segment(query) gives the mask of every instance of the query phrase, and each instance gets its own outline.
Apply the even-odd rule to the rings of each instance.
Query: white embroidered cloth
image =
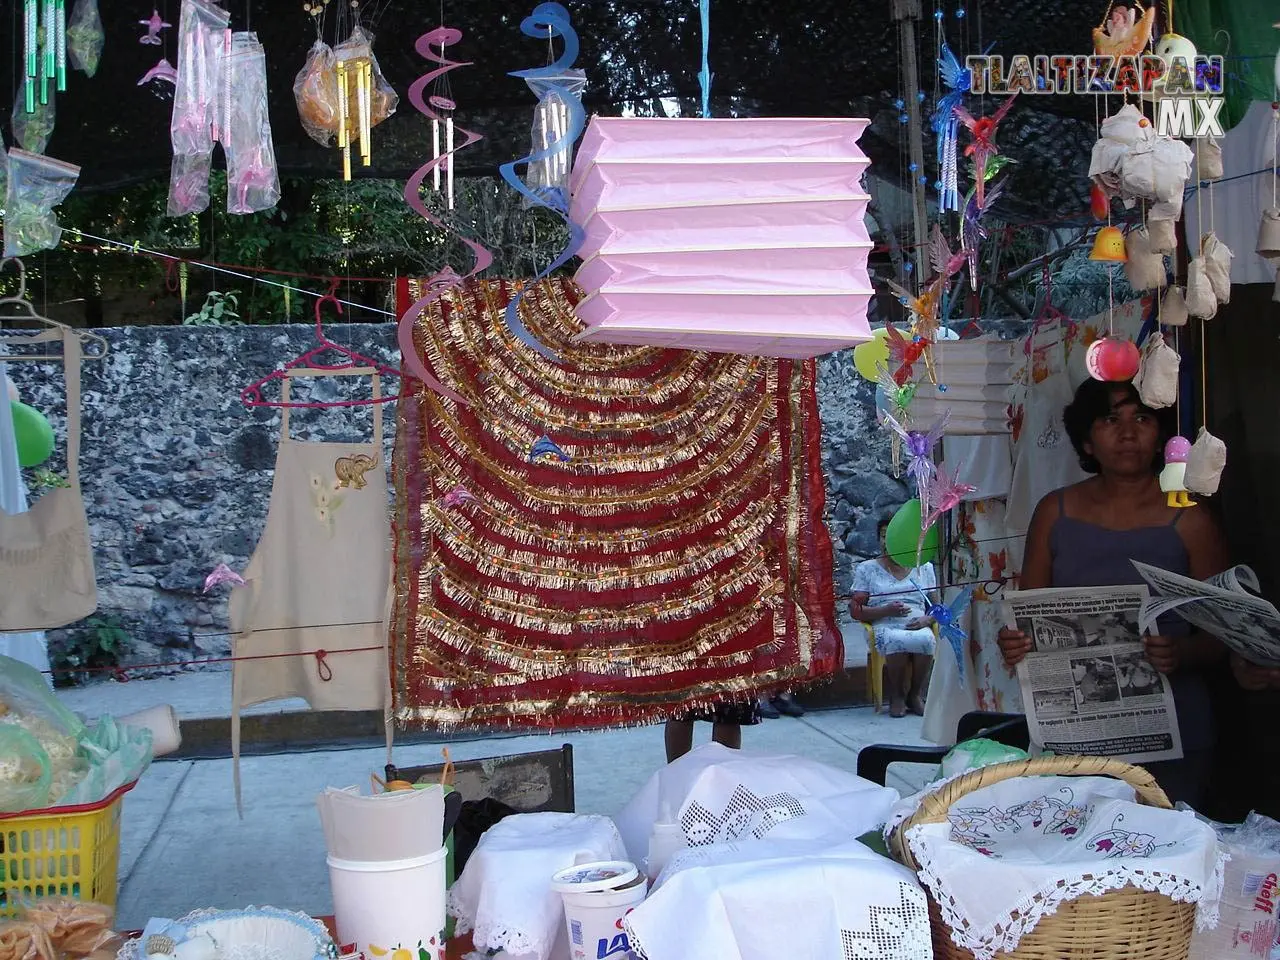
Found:
[[[1215,926],[1222,883],[1222,865],[1215,833],[1189,811],[1164,810],[1137,804],[1131,786],[1110,778],[1038,776],[1002,781],[968,794],[952,805],[948,822],[910,827],[905,838],[919,865],[919,877],[937,901],[956,944],[972,951],[979,960],[989,960],[997,952],[1012,951],[1024,934],[1063,903],[1086,894],[1100,894],[1130,885],[1197,905],[1197,929]]]
[[[641,865],[646,856],[653,825],[665,809],[680,824],[690,847],[750,839],[853,839],[882,825],[892,804],[898,799],[898,791],[880,786],[846,771],[794,755],[770,755],[730,749],[711,741],[656,772],[616,819],[631,860]]]
[[[448,913],[458,919],[458,932],[474,931],[473,940],[477,950],[499,949],[528,960],[547,960],[564,925],[562,897],[551,890],[551,878],[556,872],[581,863],[625,859],[625,851],[615,824],[607,817],[547,812],[509,815],[486,831],[448,895]]]
[[[926,960],[932,955],[926,897],[910,871],[874,853],[856,841],[845,842],[764,840],[694,848],[677,854],[663,872],[655,889],[624,920],[633,952],[649,960],[687,960],[694,957],[721,960],[776,960],[780,957],[802,957],[806,960]]]

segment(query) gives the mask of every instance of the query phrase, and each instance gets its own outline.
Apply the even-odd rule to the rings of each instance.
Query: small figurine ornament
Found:
[[[1109,15],[1102,25],[1092,31],[1095,54],[1115,57],[1124,56],[1135,56],[1143,52],[1151,40],[1156,12],[1155,4],[1145,10],[1138,4],[1134,9],[1121,4],[1109,9]]]
[[[531,448],[529,456],[530,463],[550,458],[563,462],[567,462],[572,458],[566,453],[553,441],[548,436],[544,435],[536,440]]]
[[[985,116],[976,118],[963,108],[958,106],[954,108],[955,115],[968,129],[973,140],[965,149],[965,155],[973,157],[975,166],[975,192],[978,208],[985,207],[985,189],[987,162],[999,152],[995,141],[999,125],[1011,108],[1018,96],[1016,92],[1005,100],[991,116]]]
[[[1182,436],[1174,436],[1167,442],[1164,452],[1165,466],[1159,477],[1161,490],[1166,493],[1168,506],[1174,508],[1184,508],[1194,506],[1195,502],[1190,500],[1185,483],[1188,456],[1191,449],[1191,442]]]
[[[450,491],[442,497],[441,502],[446,509],[458,508],[467,502],[471,502],[477,499],[473,494],[462,485],[458,484]]]
[[[147,33],[139,38],[139,43],[145,45],[161,45],[163,41],[160,35],[163,30],[170,28],[172,24],[165,22],[157,10],[153,10],[151,17],[138,21],[138,24],[147,28]]]
[[[936,465],[933,459],[933,449],[942,437],[950,417],[950,411],[946,410],[940,418],[926,431],[906,429],[889,414],[884,414],[880,422],[900,438],[908,458],[907,474],[915,481],[922,516],[927,516],[931,506],[929,499],[932,481],[936,473]]]
[[[963,680],[965,673],[964,646],[968,636],[961,624],[965,611],[969,607],[973,592],[973,586],[966,586],[948,605],[931,603],[926,593],[925,598],[928,604],[926,615],[933,619],[937,625],[939,634],[948,641],[955,655],[959,675]]]

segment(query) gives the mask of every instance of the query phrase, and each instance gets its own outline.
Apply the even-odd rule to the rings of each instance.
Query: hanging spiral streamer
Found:
[[[565,221],[570,233],[569,243],[555,260],[535,276],[531,283],[535,284],[548,276],[574,256],[584,240],[584,230],[569,218],[569,198],[559,191],[536,192],[528,187],[516,173],[516,166],[536,164],[570,151],[585,127],[585,114],[577,91],[564,83],[556,93],[567,108],[568,116],[562,135],[540,150],[500,167],[501,176],[534,206],[550,208]],[[509,75],[529,80],[540,80],[550,87],[571,68],[578,54],[579,42],[566,10],[559,2],[540,3],[520,25],[524,35],[537,39],[563,37],[564,48],[559,58],[547,66],[513,72]],[[509,328],[522,342],[549,359],[558,360],[557,356],[529,332],[520,319],[518,309],[526,288],[520,287],[506,307],[505,318]]]
[[[489,267],[493,260],[492,254],[482,244],[461,235],[460,239],[474,254],[473,269],[465,276],[460,276],[447,265],[427,282],[425,295],[412,305],[399,321],[397,335],[405,367],[432,390],[463,405],[468,403],[464,398],[438,381],[419,356],[413,340],[414,323],[425,309],[452,288]],[[416,109],[438,126],[441,118],[425,95],[433,81],[453,69],[471,63],[451,61],[444,56],[444,47],[456,44],[462,37],[461,31],[443,26],[421,36],[414,47],[422,57],[441,66],[419,78],[409,89],[408,97]],[[422,188],[428,177],[446,163],[452,180],[453,153],[482,139],[481,135],[451,123],[450,128],[463,139],[444,153],[438,153],[408,180],[404,193],[407,204],[428,222],[443,229],[450,229],[431,214],[422,198]],[[448,109],[452,111],[454,104],[450,100]]]

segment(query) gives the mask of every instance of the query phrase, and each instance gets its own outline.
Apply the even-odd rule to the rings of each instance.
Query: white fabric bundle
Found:
[[[1205,270],[1215,297],[1219,304],[1227,304],[1230,299],[1232,251],[1211,231],[1203,240],[1202,253],[1205,264]]]
[[[1175,253],[1176,248],[1176,235],[1174,225],[1176,221],[1176,216],[1167,218],[1155,217],[1154,210],[1148,214],[1147,228],[1151,252],[1163,255]]]
[[[667,867],[654,890],[624,921],[633,950],[650,960],[774,960],[779,957],[831,960],[918,960],[932,956],[926,895],[910,871],[876,854],[855,841],[763,841],[751,843],[723,844],[682,852]]]
[[[1208,275],[1205,257],[1200,256],[1191,260],[1188,270],[1185,301],[1186,307],[1190,315],[1203,319],[1211,319],[1217,312],[1218,300],[1214,293],[1213,287]]]
[[[1187,324],[1189,315],[1186,301],[1182,287],[1175,285],[1168,288],[1162,300],[1159,315],[1160,323],[1169,326],[1183,326]]]
[[[1187,490],[1201,495],[1210,496],[1217,492],[1227,458],[1226,444],[1202,426],[1188,455],[1184,480]]]
[[[474,931],[473,942],[478,951],[501,950],[522,960],[547,960],[564,929],[562,896],[551,889],[551,878],[556,872],[582,863],[626,859],[625,850],[613,821],[603,816],[545,812],[511,815],[486,830],[462,873],[448,893],[448,913],[458,919],[458,932]]]
[[[797,756],[757,754],[711,742],[698,747],[657,772],[615,819],[631,861],[641,863],[646,855],[650,834],[662,810],[672,811],[690,847],[754,839],[853,839],[881,826],[898,795],[896,791],[862,779],[849,772]]]
[[[1172,406],[1177,400],[1180,358],[1176,351],[1166,343],[1161,333],[1153,332],[1143,344],[1140,368],[1133,382],[1143,403],[1154,410]]]
[[[1204,140],[1197,140],[1197,174],[1200,179],[1209,180],[1221,179],[1224,173],[1223,156],[1220,142],[1211,136]]]
[[[1163,254],[1153,252],[1151,239],[1146,227],[1130,231],[1126,238],[1126,261],[1123,268],[1130,285],[1136,290],[1156,289],[1165,285],[1167,281],[1167,277]]]
[[[1098,895],[1130,885],[1197,905],[1197,928],[1214,926],[1222,884],[1222,864],[1214,831],[1191,812],[1164,810],[1137,804],[1132,786],[1108,777],[1018,777],[975,790],[952,805],[948,822],[916,825],[907,829],[906,840],[919,865],[919,878],[936,900],[958,946],[971,950],[979,960],[989,960],[998,952],[1014,950],[1022,937],[1063,903],[1085,895]]]
[[[1101,123],[1101,139],[1093,146],[1089,175],[1109,192],[1128,201],[1140,199],[1170,203],[1181,198],[1192,167],[1193,154],[1187,145],[1171,138],[1157,136],[1151,125],[1134,105],[1128,104]]]

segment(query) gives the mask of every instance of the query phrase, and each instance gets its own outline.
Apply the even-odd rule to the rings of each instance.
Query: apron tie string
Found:
[[[327,652],[322,649],[318,649],[315,653],[317,664],[317,671],[319,678],[322,682],[328,682],[332,680],[333,676],[333,671],[327,660]]]

